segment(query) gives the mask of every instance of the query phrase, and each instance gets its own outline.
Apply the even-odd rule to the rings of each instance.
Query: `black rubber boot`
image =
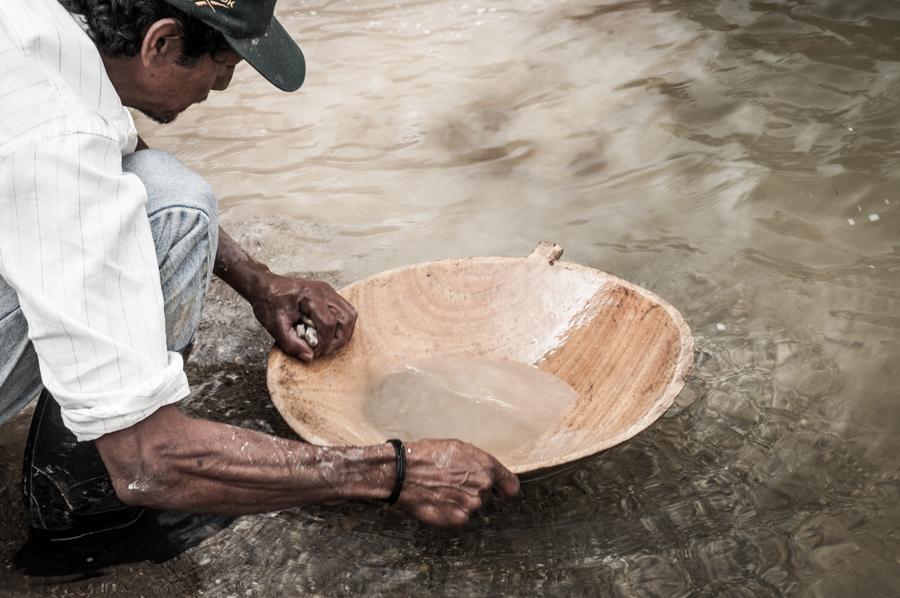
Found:
[[[93,442],[79,442],[63,424],[59,406],[46,389],[39,399],[30,428],[23,465],[23,494],[29,521],[29,538],[15,558],[15,565],[26,574],[37,576],[96,576],[102,568],[117,564],[144,561],[163,562],[179,554],[229,525],[234,517],[192,515],[125,505],[117,497],[106,469]]]

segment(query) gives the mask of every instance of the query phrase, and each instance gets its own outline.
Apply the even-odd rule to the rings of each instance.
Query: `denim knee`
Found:
[[[32,345],[27,336],[27,321],[18,306],[8,313],[0,313],[0,387],[0,411],[0,425],[12,418],[35,398],[42,388],[37,356]],[[5,282],[0,278],[0,307],[2,307]]]
[[[172,155],[158,150],[143,150],[123,158],[123,170],[139,176],[147,191],[147,210],[155,245],[165,306],[168,345],[170,350],[181,351],[192,341],[199,323],[201,311],[213,270],[218,241],[218,222],[217,199],[210,186],[201,176],[184,165]]]
[[[160,209],[165,209],[175,204],[182,207],[195,209],[202,212],[211,220],[217,220],[218,208],[217,197],[208,183],[203,177],[186,166],[170,153],[160,150],[149,149],[129,154],[123,158],[123,170],[137,175],[143,182],[148,194],[147,213],[151,216]]]

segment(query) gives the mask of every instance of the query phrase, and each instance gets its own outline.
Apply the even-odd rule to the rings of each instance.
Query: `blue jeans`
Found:
[[[157,150],[145,150],[126,156],[123,160],[123,169],[138,176],[146,187],[148,196],[147,213],[150,220],[160,272],[167,330],[168,350],[182,351],[191,343],[199,324],[201,311],[213,269],[218,240],[217,200],[210,187],[203,178],[183,165],[170,154]],[[20,309],[15,291],[0,277],[0,347],[5,348],[0,355],[0,425],[9,420],[37,397],[42,388],[37,356],[27,336],[27,323]]]
[[[125,505],[118,500],[107,472],[93,442],[80,442],[64,427],[58,404],[44,391],[35,410],[26,447],[23,469],[23,493],[30,524],[29,540],[16,558],[17,565],[31,575],[58,575],[90,570],[116,563],[146,560],[163,561],[181,551],[172,540],[181,520],[171,514]],[[123,158],[123,169],[140,177],[148,193],[147,211],[156,250],[165,305],[168,349],[185,354],[193,342],[213,269],[218,240],[217,201],[207,182],[163,151],[145,150]],[[0,422],[16,413],[42,391],[35,351],[26,336],[27,326],[13,291],[0,278],[0,345],[14,348],[0,358]]]

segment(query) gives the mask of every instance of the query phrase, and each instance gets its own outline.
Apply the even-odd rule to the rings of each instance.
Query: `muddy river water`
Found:
[[[280,0],[283,23],[300,41],[308,61],[308,80],[298,94],[279,94],[243,65],[231,86],[165,127],[139,123],[150,145],[171,151],[208,177],[221,196],[222,224],[277,271],[311,274],[341,285],[389,268],[432,259],[472,255],[526,255],[543,238],[563,244],[566,259],[600,269],[647,287],[678,307],[696,336],[695,369],[675,406],[638,437],[553,478],[527,483],[517,501],[490,504],[464,531],[430,530],[393,511],[362,505],[316,507],[242,519],[170,564],[117,567],[102,578],[67,586],[34,585],[6,570],[7,587],[57,595],[376,596],[440,595],[539,596],[895,596],[900,583],[900,190],[900,5],[882,0],[495,0]],[[263,360],[269,341],[233,294],[215,284],[191,369],[193,410],[231,422],[290,435],[266,397]],[[3,430],[3,479],[0,545],[8,558],[23,533],[14,482],[27,418]]]

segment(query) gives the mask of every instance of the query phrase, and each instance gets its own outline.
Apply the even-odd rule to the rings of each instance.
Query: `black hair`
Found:
[[[199,20],[175,8],[164,0],[58,0],[68,11],[83,16],[87,24],[88,34],[102,53],[115,58],[129,58],[138,55],[145,36],[152,24],[162,19],[173,18],[181,23],[182,54],[178,62],[187,67],[206,54],[211,54],[229,47],[222,34]]]

